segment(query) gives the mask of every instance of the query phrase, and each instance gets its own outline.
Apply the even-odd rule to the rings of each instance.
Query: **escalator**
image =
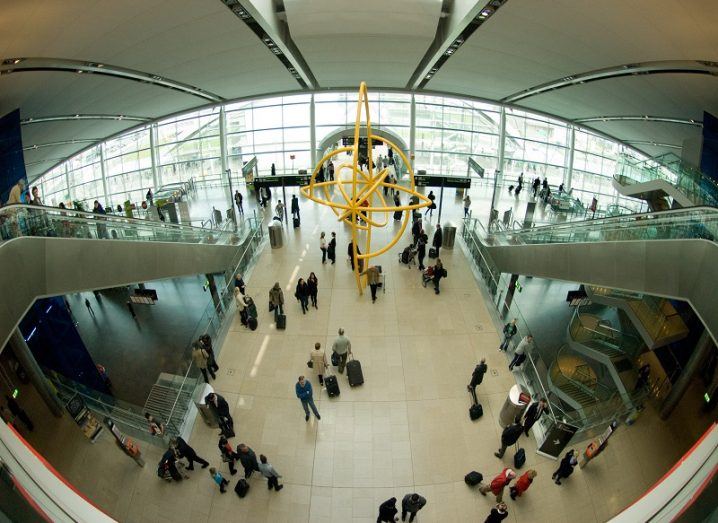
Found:
[[[238,231],[208,229],[108,215],[99,215],[79,211],[21,205],[12,205],[0,209],[0,281],[4,296],[0,308],[0,341],[4,347],[13,330],[36,298],[63,295],[68,293],[121,286],[140,282],[205,273],[225,272],[257,226],[251,219],[246,221]]]
[[[673,208],[684,208],[698,206],[718,206],[718,186],[715,181],[705,176],[698,170],[684,163],[677,156],[670,154],[639,161],[626,156],[622,157],[617,167],[617,172],[612,181],[613,187],[624,196],[636,198],[646,201],[651,212],[663,211]]]
[[[647,213],[560,224],[521,230],[490,233],[475,219],[466,220],[462,234],[472,255],[475,249],[481,257],[480,270],[490,274],[494,292],[503,273],[516,274],[567,281],[680,300],[689,302],[714,339],[718,339],[718,304],[713,289],[713,283],[718,280],[718,209],[707,207],[694,207],[657,213]]]

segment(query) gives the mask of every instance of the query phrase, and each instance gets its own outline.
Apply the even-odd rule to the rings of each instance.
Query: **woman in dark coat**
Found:
[[[297,284],[295,293],[295,297],[300,301],[302,308],[304,315],[308,309],[309,289],[307,284],[301,277]]]
[[[318,280],[314,272],[311,272],[309,277],[307,281],[308,290],[312,305],[317,309]]]
[[[377,519],[377,523],[381,523],[385,522],[389,523],[393,523],[398,512],[396,505],[397,499],[393,497],[381,504],[379,508],[379,515]]]
[[[419,270],[423,271],[425,268],[423,261],[426,255],[426,246],[428,242],[428,237],[422,228],[418,237],[417,246],[417,252],[419,264]]]
[[[575,450],[569,450],[564,457],[560,463],[559,468],[553,473],[552,477],[557,485],[561,485],[560,479],[569,477],[572,473],[575,466],[578,462],[575,456]]]

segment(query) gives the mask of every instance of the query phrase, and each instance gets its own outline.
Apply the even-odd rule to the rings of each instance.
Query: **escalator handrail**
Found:
[[[0,217],[4,214],[13,214],[9,211],[16,213],[20,211],[38,212],[39,211],[64,219],[83,218],[94,223],[97,221],[118,222],[134,224],[144,227],[185,230],[189,229],[198,233],[205,234],[216,230],[208,228],[150,220],[129,217],[113,214],[100,214],[89,211],[82,211],[74,209],[62,209],[55,207],[24,204],[10,204],[0,208]]]

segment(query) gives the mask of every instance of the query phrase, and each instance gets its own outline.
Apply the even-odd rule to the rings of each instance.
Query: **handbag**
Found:
[[[309,368],[313,368],[314,364],[313,366],[313,362],[314,361],[310,360],[308,361],[307,362],[307,367]]]
[[[272,312],[275,308],[274,303],[273,305],[270,301],[269,306],[269,312]]]

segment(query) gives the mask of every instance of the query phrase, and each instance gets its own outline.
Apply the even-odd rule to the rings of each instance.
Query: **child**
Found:
[[[214,467],[209,469],[209,472],[214,481],[218,484],[221,493],[226,493],[226,487],[230,482],[224,478]]]
[[[273,487],[277,492],[283,488],[283,485],[279,485],[278,480],[282,476],[278,474],[271,464],[268,463],[266,456],[260,453],[260,460],[259,469],[263,476],[268,479],[268,488],[270,491]]]

